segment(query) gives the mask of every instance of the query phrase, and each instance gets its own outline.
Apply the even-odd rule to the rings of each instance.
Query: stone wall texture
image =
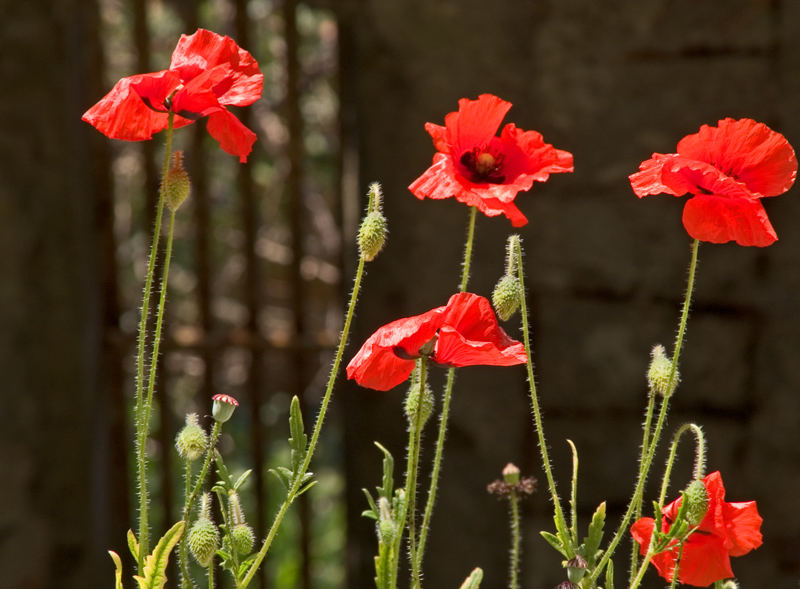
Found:
[[[690,241],[680,222],[682,203],[670,198],[636,199],[626,178],[653,152],[672,152],[679,138],[723,117],[750,117],[767,123],[800,147],[800,38],[794,34],[800,14],[800,3],[784,0],[546,0],[492,3],[479,0],[362,0],[336,4],[342,24],[342,92],[348,130],[358,148],[360,187],[375,179],[383,183],[391,234],[387,250],[369,268],[353,346],[383,323],[442,304],[457,288],[468,209],[454,201],[417,201],[406,186],[429,165],[433,150],[424,122],[441,123],[460,98],[491,91],[515,104],[506,120],[543,133],[546,141],[575,154],[575,174],[555,176],[516,200],[531,222],[519,231],[525,246],[537,376],[550,448],[561,490],[568,490],[570,455],[565,439],[573,439],[580,453],[579,501],[583,526],[599,501],[609,501],[609,525],[614,527],[632,490],[646,387],[644,377],[652,344],[671,345],[684,291]],[[709,440],[709,470],[722,470],[730,500],[757,499],[764,521],[764,547],[733,564],[744,587],[790,587],[800,578],[800,427],[800,294],[800,199],[797,188],[765,205],[781,240],[768,249],[703,244],[680,384],[667,432],[690,420],[704,425]],[[441,489],[426,558],[426,586],[455,587],[474,565],[485,568],[488,587],[502,587],[506,566],[505,506],[483,492],[509,460],[541,479],[523,369],[473,368],[458,374]],[[364,503],[359,489],[377,484],[380,458],[369,442],[382,439],[399,460],[405,452],[400,387],[391,393],[345,390],[351,550],[350,587],[371,586],[372,525],[358,516]],[[537,534],[552,527],[550,501],[543,490],[525,505],[524,587],[551,588],[564,579],[558,556]],[[479,217],[471,290],[487,296],[502,271],[504,241],[511,228],[506,219]],[[689,476],[689,459],[679,468],[676,480]],[[659,475],[648,486],[653,498]],[[652,574],[653,588],[664,584]],[[513,320],[507,330],[519,334]]]

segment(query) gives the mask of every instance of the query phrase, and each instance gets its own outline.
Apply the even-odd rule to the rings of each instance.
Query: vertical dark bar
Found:
[[[260,215],[256,204],[251,164],[252,158],[238,167],[237,184],[241,201],[241,216],[244,233],[245,280],[244,289],[245,304],[248,311],[247,331],[250,345],[250,363],[247,388],[250,400],[249,407],[251,450],[254,469],[254,481],[256,497],[256,513],[253,522],[258,537],[265,536],[265,516],[267,508],[266,486],[264,478],[265,468],[264,437],[261,419],[263,368],[262,348],[258,343],[260,339],[258,322],[259,308],[260,277],[258,261],[256,255],[256,239]],[[252,47],[247,18],[247,0],[234,0],[235,12],[234,31],[239,46],[252,51]],[[245,126],[252,128],[251,109],[243,109],[237,114]],[[261,589],[266,589],[268,583],[266,567],[262,567],[258,578]]]
[[[304,209],[302,188],[303,166],[303,127],[300,106],[299,78],[300,74],[299,53],[299,39],[296,20],[297,0],[284,0],[282,7],[286,53],[285,61],[287,86],[285,104],[287,125],[289,133],[288,151],[289,169],[286,181],[289,203],[289,221],[293,255],[290,272],[295,339],[292,351],[293,389],[300,398],[302,405],[306,381],[305,352],[306,328],[304,316],[305,304],[305,290],[301,272],[301,265],[303,254],[303,225]],[[301,572],[301,588],[311,589],[310,544],[310,521],[307,495],[303,495],[298,502],[300,524]]]
[[[93,191],[92,239],[98,274],[96,278],[98,288],[91,306],[97,312],[102,332],[97,371],[98,386],[97,409],[93,439],[93,471],[95,479],[93,498],[92,554],[101,554],[105,548],[113,547],[123,559],[125,570],[132,570],[133,564],[129,551],[123,549],[130,516],[128,457],[130,439],[127,424],[127,406],[124,392],[123,347],[119,332],[119,305],[118,272],[113,217],[114,212],[113,187],[109,142],[98,133],[92,133],[89,148],[90,173]],[[87,3],[84,26],[68,46],[84,48],[88,81],[85,95],[92,98],[101,96],[107,91],[104,72],[106,66],[101,41],[103,33],[97,2]]]
[[[156,400],[159,410],[160,421],[156,435],[161,449],[160,471],[161,487],[160,499],[163,511],[164,524],[174,521],[173,514],[173,493],[171,471],[171,457],[170,450],[172,446],[170,419],[171,413],[169,400],[164,392],[163,381],[163,356],[153,360],[158,363],[156,385]],[[133,0],[133,32],[138,72],[151,72],[151,57],[149,41],[150,37],[147,22],[147,0]],[[155,165],[155,141],[145,141],[141,143],[145,176],[146,214],[146,235],[150,235],[154,222],[159,186],[159,180]],[[154,309],[155,295],[150,307]],[[169,319],[165,317],[165,326]]]

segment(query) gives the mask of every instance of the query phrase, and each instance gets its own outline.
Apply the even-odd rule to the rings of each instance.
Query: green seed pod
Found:
[[[255,536],[251,527],[247,524],[241,523],[233,526],[230,534],[232,548],[238,553],[242,555],[246,555],[250,553],[253,547],[255,540]]]
[[[576,556],[567,561],[566,565],[569,581],[575,585],[579,583],[586,573],[588,566],[587,561],[580,555],[576,553]]]
[[[684,492],[684,499],[687,505],[686,515],[686,519],[689,525],[693,527],[700,524],[708,511],[709,499],[706,487],[702,480],[693,480],[687,487]]]
[[[172,155],[171,164],[163,181],[163,186],[165,199],[165,203],[170,210],[174,213],[189,196],[191,189],[191,183],[188,174],[183,165],[183,151],[175,151]]]
[[[664,347],[660,345],[655,345],[651,352],[651,361],[647,375],[648,383],[651,390],[662,396],[667,396],[673,392],[679,379],[679,374],[676,368],[672,382],[670,386],[670,376],[672,369],[672,359],[667,356]]]
[[[176,448],[180,456],[186,460],[193,461],[202,457],[206,452],[208,445],[208,438],[206,433],[199,424],[197,414],[191,413],[186,415],[186,424],[180,431],[176,437]]]
[[[517,466],[512,463],[508,463],[502,470],[503,481],[508,485],[517,485],[520,481],[520,470]]]
[[[210,519],[201,516],[193,525],[189,532],[188,539],[188,544],[190,552],[195,559],[201,566],[206,567],[210,564],[219,546],[219,533],[216,527]]]
[[[228,421],[238,406],[238,401],[230,395],[224,394],[217,394],[212,397],[212,415],[215,420],[221,423]]]
[[[521,284],[516,276],[505,274],[498,282],[494,289],[492,296],[492,302],[495,310],[499,318],[503,321],[508,320],[519,308],[523,294]]]

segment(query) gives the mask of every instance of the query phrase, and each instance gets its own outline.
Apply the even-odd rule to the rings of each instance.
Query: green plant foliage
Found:
[[[180,539],[184,531],[186,525],[186,521],[179,521],[170,528],[162,537],[158,542],[151,554],[145,558],[144,576],[137,575],[133,577],[138,583],[140,589],[162,589],[167,581],[166,572],[170,553]]]

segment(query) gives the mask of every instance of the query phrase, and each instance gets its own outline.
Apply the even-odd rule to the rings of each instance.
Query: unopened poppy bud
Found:
[[[652,391],[662,396],[667,396],[671,394],[677,384],[679,375],[676,367],[674,375],[671,380],[670,378],[672,371],[672,360],[666,355],[665,348],[660,345],[655,345],[651,352],[651,362],[648,371],[647,377],[649,386]]]
[[[177,435],[175,444],[178,452],[181,457],[191,461],[196,460],[203,456],[207,449],[208,445],[208,438],[205,432],[199,424],[197,414],[191,413],[186,415],[186,424]]]
[[[200,515],[189,531],[188,540],[188,546],[191,553],[200,565],[205,567],[210,564],[216,551],[219,546],[219,532],[211,519],[211,501],[210,494],[206,493],[201,497],[201,502]]]
[[[213,418],[218,422],[223,423],[229,420],[238,405],[238,401],[230,395],[224,394],[218,394],[213,396],[212,413]]]
[[[383,248],[385,244],[387,233],[387,221],[383,214],[379,211],[374,211],[367,214],[364,218],[359,229],[358,236],[358,243],[361,254],[366,261],[372,261],[380,252]]]
[[[566,565],[568,578],[571,583],[576,584],[584,577],[588,564],[586,560],[580,555],[576,554],[573,558],[567,561]]]
[[[422,429],[429,418],[433,410],[434,404],[434,395],[426,380],[423,387],[420,387],[419,376],[419,371],[416,367],[413,372],[405,402],[405,414],[411,424],[418,425]],[[417,414],[421,411],[421,415]]]
[[[231,544],[234,550],[239,554],[246,555],[250,553],[253,547],[255,540],[255,536],[251,527],[246,524],[237,524],[232,527],[231,532]]]
[[[518,278],[512,275],[505,274],[498,282],[494,289],[492,296],[492,301],[495,311],[500,319],[504,321],[508,320],[519,308],[521,299],[523,295],[522,288]]]
[[[387,544],[391,543],[394,539],[396,534],[397,528],[393,520],[388,499],[381,497],[378,504],[379,510],[379,516],[378,529],[379,539],[383,542]]]
[[[183,151],[175,151],[172,155],[171,160],[171,164],[163,181],[165,204],[174,213],[188,197],[191,190],[191,183],[188,174],[183,165]]]
[[[517,466],[512,463],[508,463],[502,470],[502,474],[504,482],[509,485],[517,485],[520,480],[520,470]]]
[[[512,234],[507,238],[506,249],[506,275],[518,275],[518,267],[521,262],[518,253],[521,249],[521,240],[518,234]]]
[[[737,581],[733,579],[730,579],[723,581],[721,585],[721,589],[739,589],[739,585]]]
[[[684,499],[687,505],[686,515],[686,519],[690,526],[696,526],[700,524],[708,511],[709,499],[706,487],[702,480],[693,480],[687,487],[684,492]]]
[[[234,491],[229,491],[229,508],[231,520],[234,525],[243,524],[246,522],[243,510],[241,506],[240,499],[238,493]]]

